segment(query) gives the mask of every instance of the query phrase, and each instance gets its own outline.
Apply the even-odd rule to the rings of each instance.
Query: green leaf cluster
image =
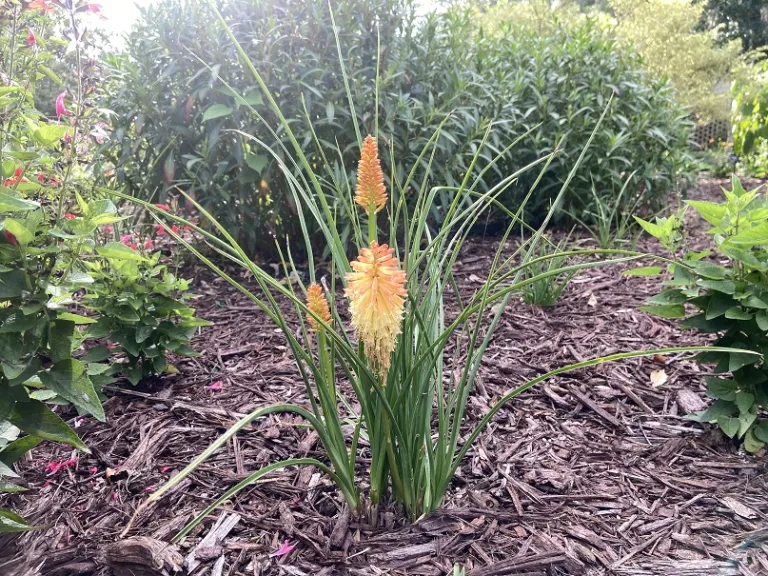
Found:
[[[712,226],[707,232],[712,236],[712,250],[704,252],[687,251],[683,245],[683,218],[678,216],[657,219],[656,224],[637,219],[645,230],[668,248],[681,251],[679,260],[669,267],[673,277],[663,283],[665,289],[650,299],[642,309],[666,318],[680,318],[682,327],[717,335],[714,346],[732,348],[732,352],[716,351],[704,352],[697,357],[700,363],[714,365],[714,376],[707,378],[708,393],[715,401],[706,411],[693,415],[694,419],[705,422],[716,422],[728,437],[742,439],[746,450],[756,452],[768,444],[768,422],[764,413],[768,406],[768,366],[763,358],[768,354],[768,203],[761,189],[746,191],[734,176],[731,190],[723,189],[724,198],[722,202],[690,200],[685,203]]]

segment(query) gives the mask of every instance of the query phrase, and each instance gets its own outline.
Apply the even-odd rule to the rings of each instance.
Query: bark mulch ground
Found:
[[[124,540],[120,535],[139,504],[242,415],[274,402],[306,402],[305,391],[280,333],[241,295],[207,273],[195,273],[200,315],[216,322],[196,341],[203,357],[179,361],[180,374],[135,389],[122,382],[107,403],[108,423],[69,417],[93,453],[87,456],[50,443],[35,450],[19,469],[31,490],[6,502],[42,529],[0,541],[0,575],[160,574],[184,558],[183,573],[201,575],[444,575],[459,561],[471,576],[522,575],[768,575],[768,481],[765,454],[747,455],[717,430],[686,420],[684,415],[707,405],[701,370],[685,355],[621,362],[560,376],[525,393],[499,413],[465,459],[441,510],[414,524],[406,524],[393,506],[381,511],[378,524],[348,516],[327,477],[310,468],[287,468],[244,491],[173,549],[162,544],[225,489],[267,463],[307,453],[322,459],[314,434],[291,416],[274,415],[254,424],[201,467],[148,514],[140,516]],[[644,299],[658,290],[658,279],[621,276],[619,267],[593,269],[575,278],[556,307],[544,310],[515,301],[505,313],[479,375],[467,417],[476,422],[506,390],[557,366],[612,352],[705,342],[701,337],[637,310]],[[456,271],[461,289],[470,295],[487,269],[497,241],[477,238],[467,245]],[[113,569],[119,559],[151,557],[156,568]],[[704,180],[695,195],[713,196],[720,182]],[[285,539],[296,546],[288,555],[270,557]],[[77,460],[51,474],[46,464]],[[659,251],[653,241],[640,240],[640,250]]]

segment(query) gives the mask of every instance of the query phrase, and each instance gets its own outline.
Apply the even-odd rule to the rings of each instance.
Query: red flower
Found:
[[[45,175],[41,173],[41,174],[38,175],[38,180],[40,184],[44,184],[45,182]]]
[[[113,226],[111,225],[104,225],[103,230],[105,234],[112,234],[114,230]]]
[[[153,248],[153,244],[151,240],[146,240],[144,244],[144,248],[148,250],[150,250]]]
[[[14,235],[7,230],[4,230],[4,235],[7,242],[12,245],[15,246],[17,245],[17,241]]]
[[[55,12],[55,7],[48,4],[49,0],[34,0],[27,5],[27,9],[39,9],[45,14],[51,13]]]
[[[20,178],[23,173],[23,169],[20,167],[14,171],[14,178],[18,180],[18,178]]]
[[[158,224],[158,225],[155,226],[155,231],[157,236],[164,236],[166,231],[165,230],[164,226]]]
[[[171,230],[174,234],[178,234],[179,232],[179,230],[177,226],[176,225],[172,225]]]
[[[102,12],[102,6],[97,3],[89,3],[84,6],[85,11],[91,12],[98,15],[101,19],[106,20],[106,18]]]
[[[76,218],[76,215],[68,212],[64,214],[64,218],[68,220],[72,220]]]
[[[167,204],[158,203],[154,205],[164,211],[170,211],[170,209],[168,205]]]
[[[59,94],[56,99],[55,104],[55,111],[59,121],[62,115],[66,116],[70,116],[72,114],[66,110],[64,100],[64,98],[68,92],[64,91]]]
[[[51,176],[48,180],[48,183],[53,186],[61,186],[61,182],[56,179],[55,176]]]
[[[30,27],[28,30],[27,45],[31,47],[32,46],[36,46],[37,44],[36,38],[34,33],[32,29]]]

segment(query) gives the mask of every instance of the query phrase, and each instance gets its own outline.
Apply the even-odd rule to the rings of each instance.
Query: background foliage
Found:
[[[729,114],[728,86],[734,69],[739,63],[740,41],[726,41],[718,46],[716,30],[699,28],[705,6],[692,0],[607,0],[587,6],[575,1],[552,3],[547,0],[509,0],[498,4],[480,16],[485,26],[493,30],[505,22],[513,21],[543,34],[552,32],[562,25],[575,26],[587,19],[593,19],[605,34],[631,46],[643,58],[643,67],[657,77],[669,79],[676,90],[679,101],[689,108],[699,121],[706,122],[717,119],[727,119]]]
[[[352,184],[360,136],[379,131],[394,153],[384,156],[385,172],[402,175],[416,165],[421,178],[428,159],[417,156],[439,127],[430,182],[445,184],[430,213],[438,223],[466,171],[488,169],[480,185],[487,189],[517,169],[555,149],[560,150],[529,208],[534,216],[542,216],[614,92],[610,113],[564,201],[567,207],[582,211],[593,201],[592,188],[609,197],[621,188],[625,174],[637,169],[627,201],[634,201],[639,193],[651,204],[676,185],[686,164],[685,147],[689,126],[666,82],[647,76],[632,52],[605,38],[594,26],[558,27],[548,36],[504,22],[490,34],[480,28],[472,12],[459,9],[416,19],[409,4],[392,0],[343,1],[334,5],[340,47],[355,108],[354,118],[346,105],[346,89],[326,4],[303,0],[293,3],[289,12],[272,0],[228,0],[220,4],[222,12],[270,88],[308,156],[316,163],[324,154],[331,164],[323,182],[330,195]],[[215,28],[206,9],[186,0],[167,0],[148,10],[130,35],[127,53],[110,58],[113,73],[105,106],[115,112],[113,139],[107,152],[117,165],[117,178],[136,196],[160,201],[177,184],[191,194],[241,241],[248,251],[270,255],[275,237],[297,238],[299,223],[294,195],[277,166],[277,158],[285,159],[285,134],[276,127],[276,118],[238,64],[230,45]],[[503,198],[507,207],[514,208],[532,182],[521,181]],[[378,126],[375,121],[377,42],[375,21],[381,26]],[[337,201],[334,208],[341,222],[350,217],[343,203]],[[512,150],[504,149],[519,136],[524,140]],[[342,227],[342,238],[349,239],[350,225]],[[479,163],[471,165],[477,151]]]

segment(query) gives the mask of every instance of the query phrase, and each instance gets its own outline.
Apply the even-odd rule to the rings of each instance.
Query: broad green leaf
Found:
[[[623,272],[623,275],[628,276],[654,276],[659,275],[663,272],[663,268],[659,266],[648,266],[646,267],[641,267],[630,270]]]
[[[32,136],[35,141],[42,146],[45,147],[51,146],[63,138],[69,129],[69,126],[64,124],[50,124],[42,124],[32,131]]]
[[[738,410],[734,403],[723,400],[716,400],[706,411],[690,414],[685,418],[700,422],[707,422],[709,423],[716,422],[718,418],[725,416],[734,416],[738,414]]]
[[[72,359],[58,361],[49,372],[41,372],[39,376],[44,385],[82,410],[91,414],[100,421],[105,421],[105,415],[98,395],[91,381],[85,372],[85,367],[80,361]]]
[[[763,332],[768,332],[768,312],[761,310],[756,314],[755,319],[758,326]]]
[[[717,399],[729,401],[733,401],[736,399],[736,395],[738,388],[738,384],[735,380],[718,378],[709,376],[705,378],[708,384],[709,395]]]
[[[765,446],[765,442],[758,439],[755,433],[756,429],[752,428],[754,429],[748,431],[744,437],[744,448],[747,452],[754,453],[758,452],[760,450]]]
[[[735,402],[741,414],[748,412],[753,406],[755,401],[755,397],[753,394],[746,392],[738,392],[735,398]]]
[[[0,509],[0,533],[13,533],[24,532],[38,529],[37,527],[29,525],[22,517],[8,510]]]
[[[744,436],[754,423],[757,417],[756,414],[749,412],[740,415],[738,419],[739,425],[738,434],[740,438]]]
[[[727,278],[730,274],[730,270],[719,265],[704,261],[690,261],[685,263],[699,275],[710,279],[721,280]]]
[[[42,442],[42,438],[34,435],[26,435],[8,444],[0,454],[0,462],[4,463],[5,465],[10,466],[21,459],[25,454],[37,446]]]
[[[143,261],[147,260],[137,252],[120,242],[111,242],[107,244],[96,248],[97,253],[102,256],[109,259]]]
[[[263,105],[263,100],[262,96],[260,92],[256,90],[248,91],[243,98],[246,103],[254,107]]]
[[[18,244],[25,246],[34,240],[34,233],[28,229],[24,223],[14,218],[6,218],[4,221],[4,228],[15,237]]]
[[[726,436],[733,438],[738,433],[740,425],[739,419],[734,417],[728,416],[721,416],[717,418],[717,423]]]
[[[15,484],[7,480],[0,478],[0,494],[5,493],[21,493],[26,491],[26,488]]]
[[[758,361],[760,357],[749,353],[737,353],[731,352],[729,355],[728,371],[732,373],[745,366],[753,364]],[[732,347],[740,347],[735,345]]]
[[[695,283],[700,287],[721,292],[725,294],[734,294],[736,290],[736,286],[735,283],[729,280],[718,280],[700,279]]]
[[[725,311],[725,316],[726,318],[738,320],[749,320],[754,316],[750,313],[744,310],[739,306],[734,306]]]
[[[80,360],[85,363],[97,362],[101,362],[106,360],[110,357],[111,353],[108,347],[104,345],[100,345],[93,348],[86,353]]]
[[[640,306],[639,309],[663,318],[684,318],[686,315],[684,305],[670,304],[668,305],[662,305]]]
[[[18,298],[22,295],[23,291],[28,289],[26,274],[21,270],[16,269],[9,272],[0,272],[0,299],[5,299]]]
[[[245,159],[247,166],[256,172],[261,173],[267,165],[268,161],[267,157],[262,155],[254,154],[248,154]]]
[[[0,192],[0,213],[9,213],[35,210],[41,207],[39,203],[12,195],[5,192]]]
[[[63,312],[58,314],[56,319],[61,320],[71,321],[78,325],[93,324],[98,320],[70,312]]]
[[[28,434],[35,435],[47,440],[66,443],[85,452],[90,453],[87,447],[59,416],[55,414],[42,402],[35,400],[30,400],[26,402],[17,402],[8,420],[13,424]]]
[[[0,477],[5,477],[18,478],[19,474],[15,472],[15,470],[1,460],[0,461]],[[0,452],[0,456],[3,454]]]
[[[689,299],[686,296],[682,294],[680,290],[670,289],[672,290],[665,290],[647,300],[648,304],[660,305],[683,304]]]
[[[206,121],[230,115],[234,111],[231,107],[221,104],[214,104],[206,109],[203,116],[203,121]]]
[[[755,246],[764,244],[768,244],[768,222],[764,222],[750,229],[742,231],[737,234],[726,239],[724,245],[747,246]]]
[[[661,226],[647,221],[643,219],[636,216],[633,216],[636,222],[649,234],[654,237],[658,239],[663,239],[665,235],[665,231]]]
[[[712,225],[718,226],[725,215],[727,210],[726,206],[712,202],[691,200],[687,200],[685,203],[694,208],[699,215]]]
[[[726,311],[733,307],[736,302],[731,296],[718,292],[712,292],[708,304],[706,308],[705,317],[708,320],[720,317],[725,315]]]
[[[50,326],[50,330],[49,345],[51,353],[51,360],[55,363],[71,358],[76,328],[75,322],[64,319],[57,318]]]
[[[757,439],[763,442],[768,443],[768,420],[761,420],[755,427],[753,430],[755,435]]]

